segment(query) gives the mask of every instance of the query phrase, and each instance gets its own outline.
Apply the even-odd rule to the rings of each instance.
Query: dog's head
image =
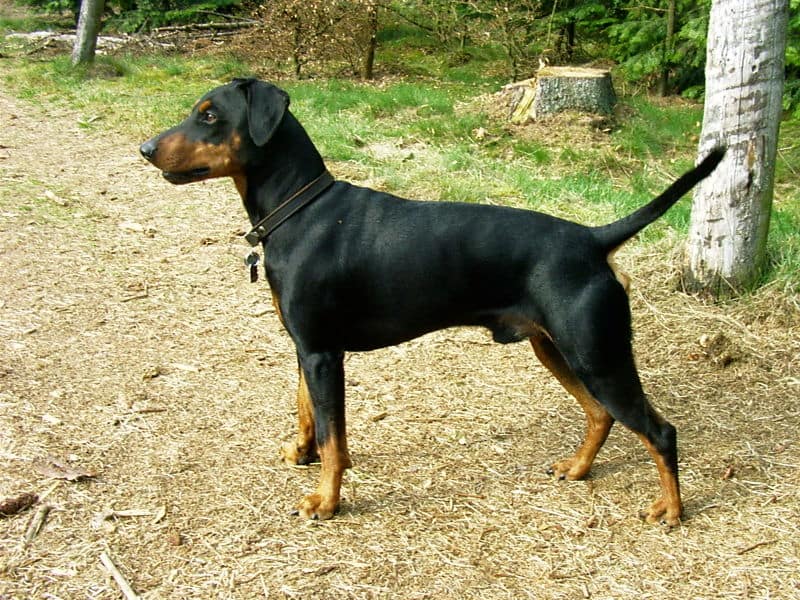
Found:
[[[150,139],[139,147],[141,154],[162,172],[163,176],[173,184],[183,184],[208,179],[230,176],[235,178],[242,175],[254,148],[265,146],[283,120],[289,106],[289,96],[281,89],[271,84],[254,79],[235,79],[230,83],[211,90],[198,100],[188,117],[180,124]]]

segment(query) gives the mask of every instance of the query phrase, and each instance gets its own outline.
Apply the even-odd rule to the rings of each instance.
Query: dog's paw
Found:
[[[680,519],[682,511],[681,506],[671,506],[664,498],[660,498],[653,503],[649,509],[640,513],[640,517],[650,524],[662,524],[671,527],[676,527],[680,525]]]
[[[547,471],[547,473],[556,477],[560,480],[579,480],[583,478],[587,475],[591,465],[586,465],[578,460],[574,457],[554,463]]]
[[[280,449],[280,456],[284,463],[291,466],[300,465],[307,465],[320,461],[319,457],[316,451],[301,447],[292,442],[284,442]]]
[[[306,519],[317,520],[326,520],[332,518],[338,510],[338,503],[325,498],[319,493],[307,495],[299,504],[294,514]]]

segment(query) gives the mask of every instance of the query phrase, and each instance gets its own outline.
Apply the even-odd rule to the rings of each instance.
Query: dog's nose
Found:
[[[148,160],[152,160],[156,152],[157,148],[157,144],[152,140],[148,140],[140,146],[140,152],[144,158]]]

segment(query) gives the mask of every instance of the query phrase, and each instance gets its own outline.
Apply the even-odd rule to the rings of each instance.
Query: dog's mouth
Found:
[[[211,170],[209,167],[203,167],[194,169],[188,171],[178,172],[163,171],[162,174],[165,179],[171,183],[177,185],[190,183],[202,180],[209,177]]]

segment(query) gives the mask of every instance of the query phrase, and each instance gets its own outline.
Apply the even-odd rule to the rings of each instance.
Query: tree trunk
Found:
[[[295,78],[299,80],[301,78],[303,61],[301,49],[303,36],[302,35],[302,23],[300,17],[294,16],[290,18],[293,28],[292,61],[294,69]]]
[[[572,62],[576,43],[576,22],[574,19],[570,19],[564,27],[562,31],[562,38],[563,46],[562,50],[565,57],[568,62]]]
[[[515,123],[524,123],[546,115],[568,110],[602,114],[611,113],[616,102],[611,76],[608,70],[570,67],[542,67],[535,78],[510,84],[503,89],[502,96],[508,98],[510,120]]]
[[[664,46],[664,53],[662,59],[662,67],[661,76],[659,84],[659,95],[663,97],[667,96],[669,92],[669,75],[674,45],[674,40],[676,16],[676,0],[667,0],[666,25],[666,34]]]
[[[721,143],[728,145],[728,152],[720,167],[698,186],[695,192],[684,266],[684,284],[687,291],[707,293],[715,297],[731,296],[753,286],[760,275],[764,262],[772,199],[775,161],[784,77],[784,58],[787,32],[788,0],[715,0],[711,9],[707,48],[705,107],[699,154],[703,157],[711,147]]]
[[[378,12],[378,7],[377,2],[370,2],[366,8],[367,13],[368,40],[362,67],[362,78],[368,80],[373,79],[374,73],[374,63],[377,46],[377,37],[379,25]]]
[[[77,28],[75,44],[73,48],[71,61],[73,65],[84,64],[90,63],[94,60],[96,48],[97,38],[99,32],[104,5],[104,0],[83,0],[81,3]]]

